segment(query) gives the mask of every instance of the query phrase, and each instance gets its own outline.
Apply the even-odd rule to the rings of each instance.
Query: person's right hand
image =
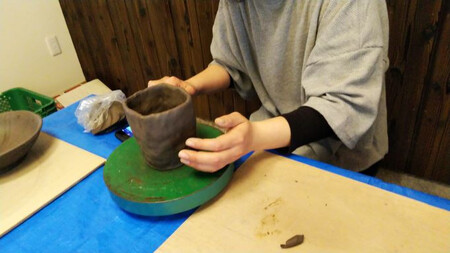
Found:
[[[162,84],[160,83],[165,83],[179,87],[184,89],[187,93],[191,95],[195,95],[197,92],[196,88],[191,84],[178,78],[174,76],[166,76],[162,78],[157,80],[150,80],[148,83],[148,87],[155,85]]]

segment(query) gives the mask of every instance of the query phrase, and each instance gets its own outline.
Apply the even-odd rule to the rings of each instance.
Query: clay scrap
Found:
[[[304,235],[296,235],[291,238],[287,240],[285,244],[281,244],[280,247],[284,249],[287,248],[289,248],[302,244],[304,240]]]

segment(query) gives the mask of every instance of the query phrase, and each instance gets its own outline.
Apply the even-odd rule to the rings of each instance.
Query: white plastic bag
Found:
[[[123,109],[121,104],[126,98],[125,94],[120,90],[115,90],[111,92],[106,94],[89,97],[81,101],[80,102],[75,112],[75,116],[77,117],[77,121],[80,125],[84,127],[84,132],[91,132],[95,134],[105,129],[111,125],[124,118],[124,114]]]

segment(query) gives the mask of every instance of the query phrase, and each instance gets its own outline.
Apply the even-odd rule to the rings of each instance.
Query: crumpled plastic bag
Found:
[[[122,105],[126,98],[125,94],[120,90],[115,90],[111,92],[103,95],[98,95],[86,98],[80,102],[75,112],[77,119],[78,124],[84,127],[84,132],[89,132],[96,134],[104,130],[125,118],[125,114]]]

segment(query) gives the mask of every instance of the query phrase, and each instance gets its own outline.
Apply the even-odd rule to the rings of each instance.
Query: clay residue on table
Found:
[[[270,213],[263,217],[263,218],[260,222],[258,229],[257,228],[256,236],[261,238],[267,236],[281,233],[281,230],[277,229],[276,226],[279,221],[275,213]]]
[[[264,210],[267,210],[268,208],[276,206],[282,203],[282,199],[280,197],[278,198],[274,201],[270,203],[265,207],[264,206]]]
[[[262,219],[260,220],[259,225],[256,231],[256,236],[260,238],[273,235],[281,234],[282,231],[277,227],[279,220],[277,216],[277,209],[276,207],[280,205],[283,201],[280,197],[272,201],[263,208],[265,214],[264,215]]]

